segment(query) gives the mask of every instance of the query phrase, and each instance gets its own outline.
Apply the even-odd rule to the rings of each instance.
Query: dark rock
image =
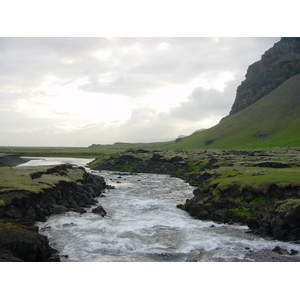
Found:
[[[14,205],[10,204],[11,205],[7,205],[4,209],[4,216],[9,218],[16,219],[22,218],[22,214],[20,208]]]
[[[0,249],[0,262],[23,262],[23,260],[13,255],[11,251],[7,250],[4,250]]]
[[[265,221],[261,221],[260,223],[259,221],[259,226],[257,231],[259,235],[263,237],[267,237],[271,232],[271,227],[269,222]]]
[[[300,72],[300,42],[299,38],[282,38],[279,42],[275,43],[273,47],[267,51],[262,55],[261,60],[254,63],[255,64],[250,65],[247,71],[246,78],[237,89],[236,98],[232,107],[230,114],[234,114],[244,109],[259,100],[287,80]]]
[[[285,237],[287,232],[286,230],[282,230],[284,229],[280,226],[275,227],[272,231],[272,234],[275,238],[279,240],[283,240]]]
[[[216,139],[208,139],[210,140],[206,140],[204,144],[207,145],[209,145],[216,141]]]
[[[100,205],[98,207],[93,209],[92,212],[93,213],[101,215],[103,217],[107,214],[103,207]]]
[[[83,214],[87,212],[84,208],[80,207],[76,207],[72,209],[72,211],[82,214]]]
[[[0,156],[0,165],[12,166],[16,166],[22,164],[26,162],[26,160],[17,155],[2,155],[4,156]]]
[[[291,249],[291,255],[296,255],[300,252],[296,250],[294,250],[296,249]]]
[[[228,223],[232,222],[233,219],[234,221],[234,216],[232,212],[229,210],[218,210],[220,211],[216,211],[212,212],[209,216],[209,220],[210,219],[214,221],[219,221],[223,223]]]
[[[52,210],[52,214],[63,214],[67,212],[68,211],[67,208],[61,205],[57,205],[55,206],[54,206]]]
[[[8,222],[3,222],[3,220],[0,224],[0,248],[2,252],[2,257],[4,254],[4,261],[23,261],[40,262],[45,261],[49,258],[55,253],[58,252],[49,246],[47,237],[26,228],[26,226]]]
[[[249,195],[244,198],[244,201],[248,203],[249,203],[254,199],[254,195],[252,194]]]
[[[232,201],[226,198],[218,198],[220,199],[216,199],[213,203],[214,208],[217,209],[223,209],[227,208],[225,209],[235,208],[236,206],[236,204]]]
[[[298,262],[299,260],[300,259],[296,256],[284,255],[278,254],[278,253],[268,249],[262,249],[264,250],[247,251],[245,255],[245,259],[251,259],[251,261],[260,262]]]
[[[289,168],[290,166],[290,165],[286,163],[278,162],[270,161],[272,162],[260,162],[253,165],[256,166],[261,167],[276,168]]]
[[[282,254],[286,255],[290,255],[290,254],[287,250],[282,248],[278,246],[277,246],[273,249],[272,250],[272,251],[282,255]]]
[[[73,222],[69,223],[63,224],[63,227],[71,227],[78,226],[74,223]]]
[[[259,225],[257,218],[251,217],[247,217],[245,221],[246,225],[251,229],[256,229],[260,226]]]

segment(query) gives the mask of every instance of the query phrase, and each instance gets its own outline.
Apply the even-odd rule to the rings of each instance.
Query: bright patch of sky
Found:
[[[228,114],[234,101],[237,87],[244,80],[248,66],[258,60],[280,38],[174,38],[147,38],[0,38],[0,132],[2,145],[63,146],[87,146],[91,144],[104,144],[118,142],[146,142],[176,139],[180,135],[188,135],[196,130],[213,126]]]

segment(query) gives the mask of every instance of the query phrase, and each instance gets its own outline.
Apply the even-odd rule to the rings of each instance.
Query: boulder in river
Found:
[[[107,213],[104,208],[100,205],[99,206],[93,209],[92,212],[93,213],[101,215],[103,218]]]

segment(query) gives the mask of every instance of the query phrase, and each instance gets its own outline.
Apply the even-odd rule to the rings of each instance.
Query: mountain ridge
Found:
[[[246,78],[237,89],[235,100],[229,114],[234,114],[240,111],[259,100],[293,76],[300,73],[300,38],[296,37],[284,37],[271,48],[264,53],[259,61],[256,62],[249,66],[246,74]]]

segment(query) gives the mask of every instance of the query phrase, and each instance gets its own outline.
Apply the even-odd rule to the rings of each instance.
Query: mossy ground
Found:
[[[39,193],[46,189],[53,187],[61,181],[72,182],[77,182],[83,180],[84,170],[79,168],[68,168],[63,175],[57,173],[55,174],[46,174],[46,171],[52,166],[41,166],[37,167],[17,167],[13,168],[9,167],[4,167],[0,168],[0,202],[1,200],[1,194],[14,191],[21,191],[27,193]],[[32,179],[31,175],[37,173],[37,172],[42,173],[40,177]]]
[[[222,192],[231,189],[235,189],[241,192],[252,191],[258,194],[265,194],[269,191],[270,187],[275,185],[279,188],[294,187],[300,185],[300,168],[289,168],[275,169],[271,168],[249,167],[241,167],[237,169],[236,167],[220,167],[215,173],[214,178],[208,181],[207,184],[210,187],[214,187],[218,190]]]
[[[290,211],[294,209],[300,205],[300,199],[286,199],[288,200],[278,201],[276,204],[276,211],[280,213],[281,212],[285,213],[286,212]]]

